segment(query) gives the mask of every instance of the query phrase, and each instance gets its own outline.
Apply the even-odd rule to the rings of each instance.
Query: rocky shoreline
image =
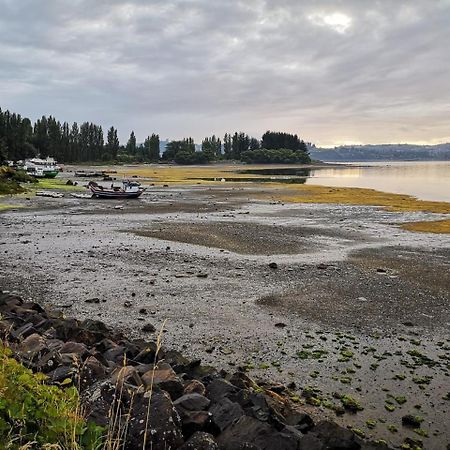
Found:
[[[315,422],[302,408],[288,386],[267,381],[254,381],[242,370],[231,373],[201,364],[200,360],[187,359],[179,351],[162,349],[159,339],[129,339],[121,333],[108,328],[103,322],[89,319],[83,321],[67,318],[60,312],[45,309],[37,303],[25,301],[16,294],[5,291],[0,294],[0,336],[12,350],[15,358],[31,369],[46,374],[49,383],[59,385],[74,385],[78,387],[87,419],[107,428],[123,440],[125,449],[146,448],[150,449],[245,450],[295,449],[300,450],[348,450],[389,448],[384,442],[368,442],[357,436],[358,431],[344,428],[331,421]],[[358,406],[342,399],[342,411],[356,412]],[[406,441],[404,448],[416,448],[417,442]],[[111,424],[112,413],[121,420]],[[303,392],[303,397],[308,397],[309,392]],[[149,333],[154,329],[148,325]]]

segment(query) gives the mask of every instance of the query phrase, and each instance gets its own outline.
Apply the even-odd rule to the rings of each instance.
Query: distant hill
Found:
[[[310,148],[310,155],[312,159],[326,161],[389,161],[401,161],[414,160],[421,161],[444,160],[450,160],[450,143],[445,144],[431,145],[393,144],[340,146],[333,148]]]

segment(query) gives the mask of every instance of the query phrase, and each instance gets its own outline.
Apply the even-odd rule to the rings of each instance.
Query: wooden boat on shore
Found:
[[[119,199],[123,199],[138,198],[145,190],[145,188],[141,187],[139,183],[127,181],[123,181],[121,187],[111,185],[111,188],[106,188],[102,186],[95,182],[91,181],[88,186],[94,197],[101,198]]]

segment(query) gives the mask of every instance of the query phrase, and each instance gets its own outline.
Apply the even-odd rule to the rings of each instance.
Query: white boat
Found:
[[[55,178],[61,169],[53,158],[47,157],[46,159],[36,158],[26,160],[24,164],[25,169],[29,175],[39,178]]]

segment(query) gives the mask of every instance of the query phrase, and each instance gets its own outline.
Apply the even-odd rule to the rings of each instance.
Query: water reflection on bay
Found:
[[[241,174],[249,174],[271,177],[263,181],[277,181],[287,183],[305,183],[311,185],[320,185],[338,187],[356,187],[374,189],[386,192],[411,195],[424,200],[450,201],[450,161],[436,162],[421,161],[419,162],[395,162],[347,163],[341,167],[310,169],[295,167],[273,167],[243,170],[237,172]]]
[[[306,184],[315,185],[323,185],[339,187],[354,187],[369,188],[388,192],[412,195],[424,200],[450,201],[450,162],[436,162],[413,162],[365,163],[363,167],[354,167],[336,168],[312,170]]]

